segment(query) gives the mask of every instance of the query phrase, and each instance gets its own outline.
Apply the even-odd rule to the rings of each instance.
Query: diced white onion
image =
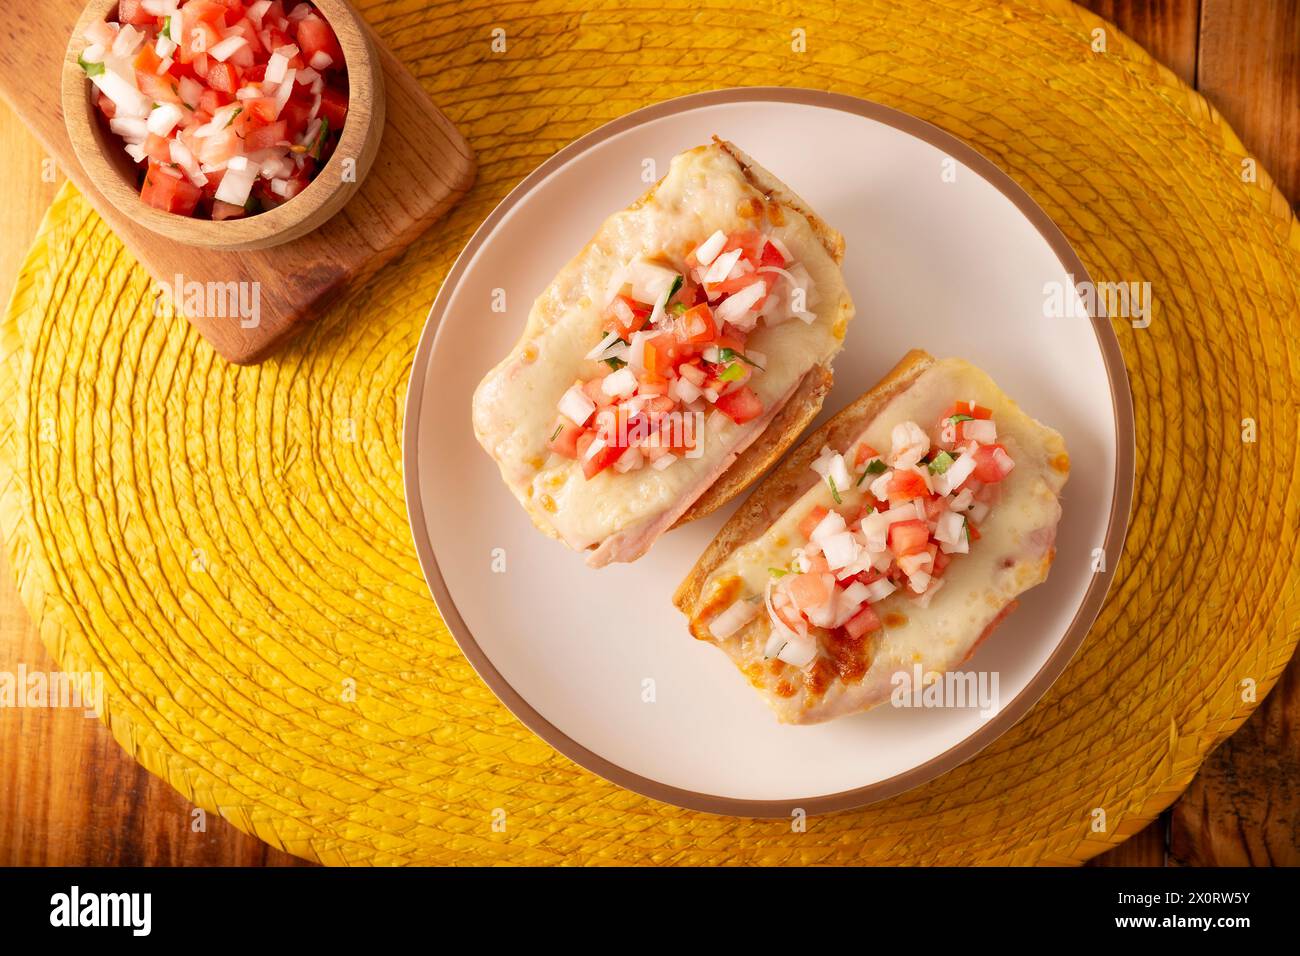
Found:
[[[742,250],[736,249],[717,256],[703,275],[703,283],[718,283],[725,280],[742,255]]]
[[[603,378],[601,385],[602,392],[606,395],[612,397],[630,397],[635,391],[638,384],[635,374],[628,368],[624,367]]]
[[[667,453],[662,455],[653,462],[652,466],[655,470],[662,471],[669,467],[677,460],[677,456],[671,453]]]
[[[611,346],[620,341],[619,333],[611,331],[602,339],[600,343],[584,356],[588,360],[598,360],[605,356],[604,354]]]
[[[847,526],[843,517],[837,512],[832,510],[827,513],[812,531],[809,539],[820,544],[828,538],[846,531]]]
[[[318,71],[323,71],[329,68],[333,63],[333,58],[328,54],[322,50],[317,50],[311,57],[309,63],[312,68]]]
[[[766,287],[764,283],[756,280],[725,299],[714,312],[715,320],[720,323],[727,322],[739,325],[747,314],[766,293]]]
[[[117,73],[110,70],[105,71],[91,78],[92,83],[114,104],[116,117],[145,119],[152,110],[152,102],[139,91],[133,83],[128,81]]]
[[[241,35],[235,34],[224,38],[210,48],[207,53],[218,62],[226,62],[240,50],[249,46],[247,39]]]
[[[131,144],[139,145],[143,143],[148,134],[147,122],[143,119],[134,117],[115,116],[109,123],[110,130]]]
[[[968,478],[973,474],[976,463],[972,454],[963,454],[958,457],[955,462],[951,464],[943,476],[948,489],[956,489]]]
[[[755,618],[759,609],[757,604],[748,600],[742,599],[735,602],[715,618],[710,624],[709,629],[711,634],[718,639],[728,638]]]
[[[866,591],[865,600],[871,603],[877,603],[897,590],[895,584],[886,578],[882,577],[865,586]]]
[[[638,448],[632,447],[626,449],[619,457],[616,461],[614,467],[617,472],[623,473],[640,468],[644,463],[644,456]]]
[[[853,535],[846,531],[828,536],[818,542],[822,547],[828,566],[833,570],[845,567],[857,559],[858,553],[858,545]]]
[[[271,56],[268,61],[264,79],[267,82],[278,84],[282,82],[287,72],[289,62],[289,58],[275,51]]]
[[[242,168],[235,168],[235,161],[244,157],[231,157],[227,170],[218,187],[214,198],[219,201],[243,207],[248,201],[252,186],[256,179],[259,169],[255,164],[248,163]]]
[[[777,659],[797,667],[802,668],[813,662],[817,654],[817,645],[815,639],[811,638],[788,639],[777,655]]]
[[[937,541],[951,545],[964,538],[965,528],[965,518],[962,514],[952,511],[945,511],[939,518],[933,535]]]
[[[726,242],[726,236],[721,230],[717,230],[695,249],[695,257],[701,266],[709,266],[719,254]]]
[[[997,438],[996,424],[991,420],[972,420],[963,422],[961,426],[961,432],[964,439],[971,440],[984,444],[994,444]]]
[[[162,103],[152,110],[147,121],[148,132],[161,137],[168,137],[183,118],[183,113],[180,107],[172,103]]]
[[[565,392],[558,403],[558,411],[577,425],[584,425],[595,411],[596,405],[584,392],[579,386],[573,385]]]

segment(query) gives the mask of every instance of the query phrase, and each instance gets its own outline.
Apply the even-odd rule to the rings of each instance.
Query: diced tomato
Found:
[[[332,86],[327,85],[322,88],[321,94],[320,115],[328,122],[331,131],[338,131],[344,127],[348,110],[348,94]]]
[[[855,458],[855,464],[858,468],[864,465],[873,458],[879,457],[879,453],[872,447],[864,443],[859,445]]]
[[[548,442],[548,448],[564,457],[574,459],[578,458],[578,442],[585,430],[582,426],[566,423],[560,426],[558,434]]]
[[[608,330],[616,332],[623,338],[629,338],[631,334],[644,328],[652,310],[619,293],[611,302],[608,316],[604,327]]]
[[[763,404],[754,391],[748,385],[744,385],[739,388],[721,395],[714,406],[738,424],[744,424],[758,417],[763,411]]]
[[[322,52],[331,57],[332,65],[342,63],[343,55],[333,30],[322,18],[312,15],[298,22],[296,34],[297,43],[306,61],[310,62],[315,53]]]
[[[974,478],[987,484],[996,483],[1002,481],[1006,474],[998,465],[995,459],[997,450],[1006,454],[1005,448],[1000,443],[992,445],[978,445],[974,453],[975,467],[973,474]]]
[[[239,76],[237,68],[233,64],[228,63],[214,63],[208,71],[207,80],[208,86],[215,91],[229,94],[233,96],[239,87]]]
[[[157,54],[152,44],[145,42],[141,47],[133,62],[134,69],[140,72],[157,75],[162,60]]]
[[[610,407],[613,403],[613,399],[603,391],[602,385],[603,381],[603,377],[598,377],[588,381],[582,385],[582,389],[589,399],[599,408]]]
[[[287,139],[286,124],[282,122],[277,122],[249,132],[245,137],[245,150],[251,153],[270,148],[282,143]]]
[[[888,496],[891,503],[899,502],[924,497],[929,494],[924,478],[916,472],[905,470],[898,470],[893,472],[886,487]]]
[[[151,72],[137,71],[136,76],[137,85],[141,93],[156,103],[181,103],[181,99],[177,91],[177,84],[174,78],[165,75],[161,77]]]
[[[199,111],[206,113],[210,117],[221,107],[233,101],[233,95],[206,88],[200,96]],[[236,117],[236,124],[242,116],[241,114]]]
[[[305,131],[310,122],[312,105],[309,95],[299,93],[306,88],[296,84],[294,93],[286,103],[279,116],[286,124],[290,137],[297,137]]]
[[[214,0],[214,2],[226,8],[224,21],[226,25],[233,25],[239,21],[244,15],[244,5],[243,0]]]
[[[151,133],[147,136],[144,146],[145,151],[150,160],[163,164],[171,163],[169,139]]]
[[[945,414],[944,419],[959,415],[965,415],[978,420],[989,420],[992,416],[991,410],[970,402],[960,401],[955,403]]]
[[[246,208],[219,200],[213,202],[212,211],[212,219],[215,221],[223,221],[229,219],[243,217],[246,213]]]
[[[888,543],[890,548],[896,556],[900,557],[925,551],[929,540],[929,530],[926,524],[918,519],[891,523],[888,534]]]
[[[931,573],[933,577],[938,577],[942,575],[947,566],[951,563],[952,557],[937,547],[932,545],[931,550],[933,558],[933,565]]]
[[[968,517],[966,523],[967,531],[972,542],[980,540],[981,535],[975,522]]]
[[[799,522],[798,529],[803,538],[810,539],[813,531],[827,515],[829,513],[826,507],[817,505]]]
[[[101,93],[97,95],[96,104],[105,118],[112,119],[115,115],[115,103],[102,93]]]
[[[788,598],[782,593],[778,591],[778,596],[773,597],[773,606],[779,619],[792,629],[799,629],[804,623],[802,616],[798,610]]]
[[[702,344],[710,342],[717,337],[717,326],[709,306],[704,303],[693,307],[684,313],[678,320],[680,332],[680,337],[683,341],[693,344]]]
[[[146,204],[165,211],[189,216],[194,211],[200,197],[200,190],[178,172],[151,160],[142,186],[141,197]]]
[[[825,603],[831,594],[831,588],[822,573],[808,572],[791,576],[787,586],[791,599],[797,607],[804,610],[817,607]]]
[[[931,497],[927,496],[924,500],[924,506],[927,520],[932,522],[937,520],[947,508],[942,498],[936,497]]]
[[[118,11],[118,22],[138,26],[151,25],[154,21],[154,16],[144,9],[142,0],[119,0]]]
[[[724,245],[723,252],[740,249],[744,257],[756,262],[762,253],[763,237],[759,231],[754,229],[746,229],[731,234]]]
[[[882,625],[880,618],[870,604],[864,604],[860,611],[845,624],[844,628],[854,640],[860,639],[863,635],[880,629]]]
[[[266,68],[266,64],[256,64],[244,71],[243,76],[244,83],[263,83],[265,79]],[[303,87],[295,85],[295,92],[303,89]]]
[[[576,449],[583,468],[585,478],[590,479],[613,464],[626,450],[607,443],[591,457],[587,457],[589,448],[593,441],[597,440],[596,433],[587,431],[577,441]]]
[[[184,31],[178,42],[177,57],[184,63],[190,63],[201,57],[206,57],[207,52],[217,45],[222,39],[221,34],[213,24],[204,20],[191,21],[186,17]],[[189,7],[204,0],[191,0],[182,10],[183,15],[188,15]]]

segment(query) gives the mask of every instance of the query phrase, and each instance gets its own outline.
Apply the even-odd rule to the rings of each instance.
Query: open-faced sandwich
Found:
[[[541,530],[588,554],[591,566],[636,560],[673,525],[707,514],[737,495],[782,454],[818,412],[831,383],[830,362],[841,346],[854,310],[840,271],[844,240],[776,179],[730,143],[716,140],[676,156],[667,175],[630,207],[613,215],[535,301],[519,343],[480,383],[472,404],[476,437],[497,463],[506,483]]]
[[[986,374],[960,359],[937,360],[913,350],[881,383],[826,423],[770,475],[723,528],[674,596],[697,638],[715,643],[732,659],[784,723],[814,723],[866,710],[889,698],[896,672],[943,672],[957,669],[1015,606],[1017,596],[1045,579],[1054,556],[1060,492],[1068,477],[1069,461],[1061,435],[1026,415]]]

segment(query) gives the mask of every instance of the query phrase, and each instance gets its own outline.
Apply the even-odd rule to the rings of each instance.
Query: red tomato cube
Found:
[[[929,530],[927,525],[918,519],[891,523],[888,534],[888,543],[890,548],[896,556],[900,557],[925,551],[929,541]]]
[[[326,86],[322,88],[321,97],[320,114],[329,124],[331,130],[336,131],[344,127],[348,110],[348,95],[332,86]]]
[[[146,204],[165,211],[185,215],[191,215],[200,197],[200,190],[178,172],[151,160],[142,188],[141,197]]]
[[[826,517],[829,512],[827,508],[819,505],[816,506],[799,522],[798,529],[801,535],[806,539],[810,539],[813,532],[820,522]]]
[[[845,624],[844,628],[853,639],[857,640],[866,634],[882,628],[882,624],[880,618],[870,604],[865,604],[860,611]]]
[[[1005,471],[998,466],[996,452],[1000,451],[1005,455],[1005,448],[1000,443],[991,445],[978,445],[974,453],[975,466],[973,477],[986,484],[990,484],[1000,482],[1010,470]]]
[[[926,497],[929,493],[924,478],[916,472],[904,470],[898,470],[893,473],[886,487],[890,502],[897,502]]]
[[[754,391],[749,386],[745,385],[721,395],[715,404],[716,408],[721,411],[738,424],[744,424],[760,416],[763,411],[763,404]]]

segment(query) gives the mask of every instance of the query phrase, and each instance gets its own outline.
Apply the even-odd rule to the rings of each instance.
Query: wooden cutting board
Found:
[[[239,317],[189,316],[190,320],[223,358],[242,365],[260,362],[309,322],[348,285],[364,280],[442,216],[471,187],[476,169],[473,154],[462,135],[430,100],[411,73],[376,39],[386,87],[386,121],[380,153],[364,182],[345,208],[317,230],[297,240],[262,251],[224,252],[179,245],[134,223],[116,209],[91,184],[74,155],[60,108],[60,81],[64,50],[84,5],[78,0],[42,0],[26,5],[22,18],[13,18],[0,49],[0,94],[44,144],[52,157],[158,283],[172,289],[179,274],[189,283],[258,283],[260,313],[256,326],[243,328]]]

